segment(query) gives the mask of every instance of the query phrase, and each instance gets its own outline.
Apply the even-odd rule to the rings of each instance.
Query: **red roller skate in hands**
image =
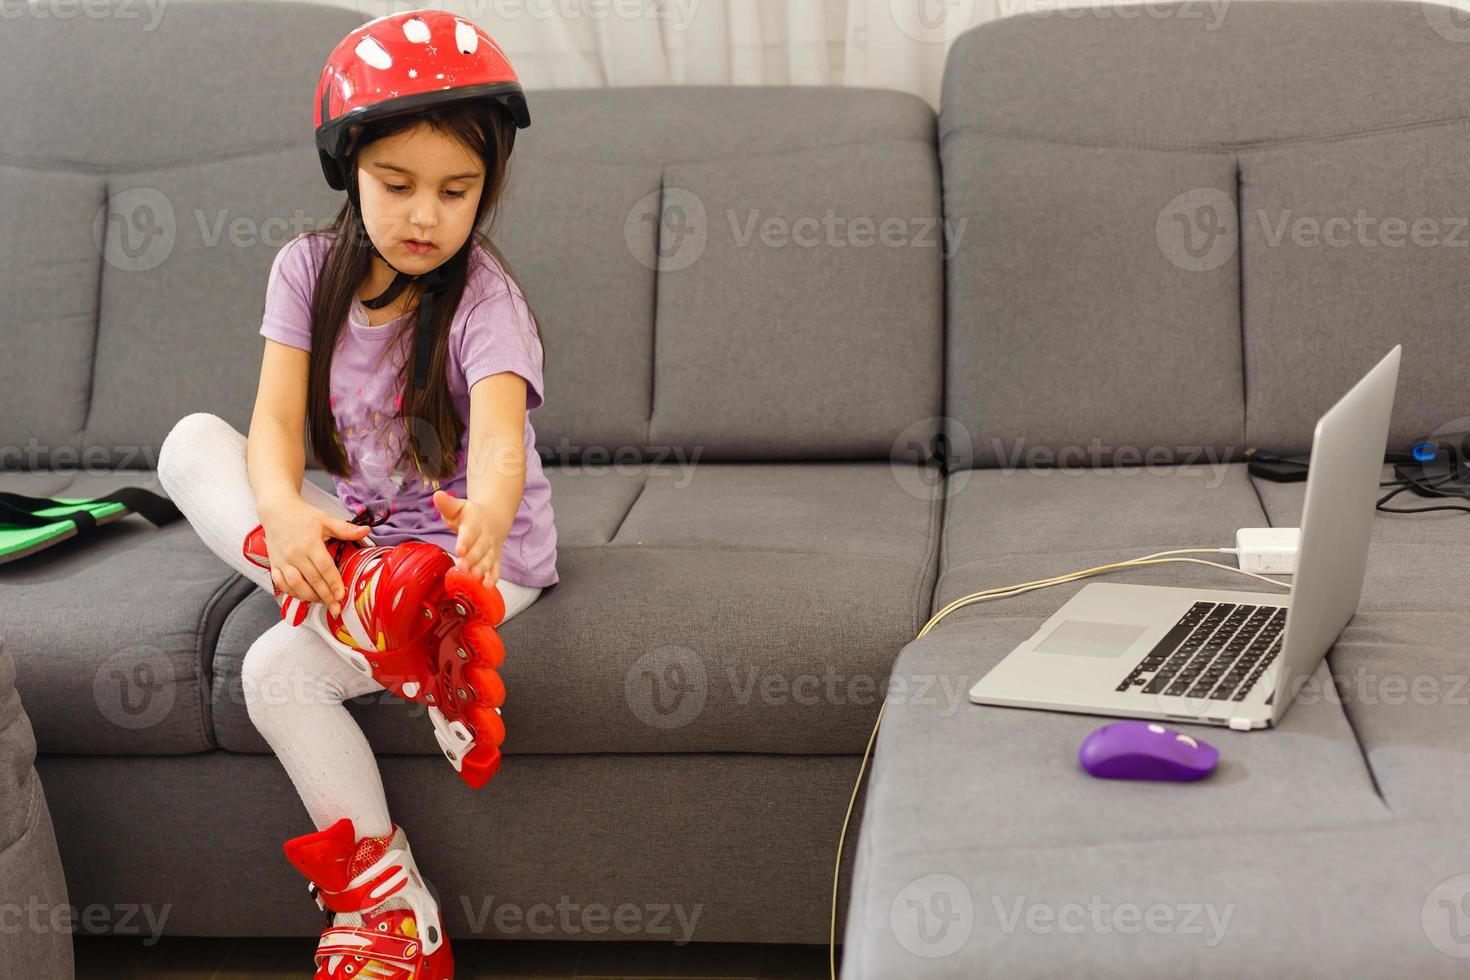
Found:
[[[344,817],[326,829],[286,841],[283,849],[291,863],[309,879],[309,891],[326,914],[327,925],[320,938],[315,955],[315,980],[450,980],[453,976],[453,957],[436,900],[418,870],[402,828],[395,824],[389,837],[356,839],[352,819]]]
[[[303,602],[277,588],[275,593],[283,619],[312,628],[344,659],[397,695],[426,705],[439,746],[461,777],[472,787],[482,786],[500,768],[504,727],[500,713],[506,690],[498,672],[505,650],[495,628],[504,616],[504,602],[497,588],[486,585],[480,576],[454,569],[454,559],[443,547],[411,540],[392,546],[375,546],[368,537],[354,542],[330,537],[325,544],[341,574],[347,595],[337,616],[320,602]],[[270,568],[263,527],[257,525],[242,545],[245,558],[262,568]],[[378,526],[388,517],[373,518],[365,509],[351,523]]]

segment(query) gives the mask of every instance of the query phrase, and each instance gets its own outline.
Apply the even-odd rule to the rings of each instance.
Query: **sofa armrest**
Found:
[[[16,670],[13,658],[0,644],[0,929],[5,935],[0,944],[0,977],[23,977],[38,980],[71,980],[74,976],[72,924],[65,883],[49,810],[34,765],[36,742],[15,686]]]

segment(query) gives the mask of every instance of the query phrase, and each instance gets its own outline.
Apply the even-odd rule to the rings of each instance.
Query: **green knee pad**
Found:
[[[72,538],[88,536],[101,526],[136,512],[159,528],[183,516],[174,504],[166,498],[138,487],[129,487],[95,498],[41,498],[0,491],[0,564],[14,561]]]

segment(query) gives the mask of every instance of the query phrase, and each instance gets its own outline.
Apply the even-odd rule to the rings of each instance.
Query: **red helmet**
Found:
[[[347,182],[339,164],[347,149],[350,127],[400,112],[477,99],[495,99],[511,113],[518,129],[531,125],[524,94],[513,67],[495,41],[476,24],[447,12],[424,8],[385,16],[369,21],[346,35],[333,50],[320,76],[315,99],[315,139],[327,183],[335,190],[344,190]]]

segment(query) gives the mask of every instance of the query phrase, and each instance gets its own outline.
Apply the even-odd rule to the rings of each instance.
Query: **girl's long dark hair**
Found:
[[[505,258],[480,227],[488,213],[493,225],[495,208],[503,194],[515,132],[514,123],[497,104],[484,99],[390,117],[365,124],[345,162],[349,181],[357,181],[357,158],[366,145],[423,123],[459,141],[485,162],[486,174],[470,235],[462,248],[441,266],[447,276],[447,288],[435,298],[431,320],[432,340],[428,386],[421,391],[409,384],[413,333],[417,321],[418,285],[407,286],[408,310],[386,349],[405,351],[396,387],[402,394],[400,409],[394,417],[402,421],[407,439],[406,449],[419,473],[437,480],[451,480],[460,466],[459,450],[466,426],[456,410],[446,379],[449,329],[464,295],[471,257],[477,243],[493,256],[518,290],[519,286]],[[310,447],[323,469],[341,478],[351,473],[330,400],[331,360],[358,288],[367,279],[373,259],[370,243],[355,216],[349,199],[326,229],[307,235],[334,235],[312,298],[307,418]],[[527,310],[540,341],[540,328],[527,303]]]

